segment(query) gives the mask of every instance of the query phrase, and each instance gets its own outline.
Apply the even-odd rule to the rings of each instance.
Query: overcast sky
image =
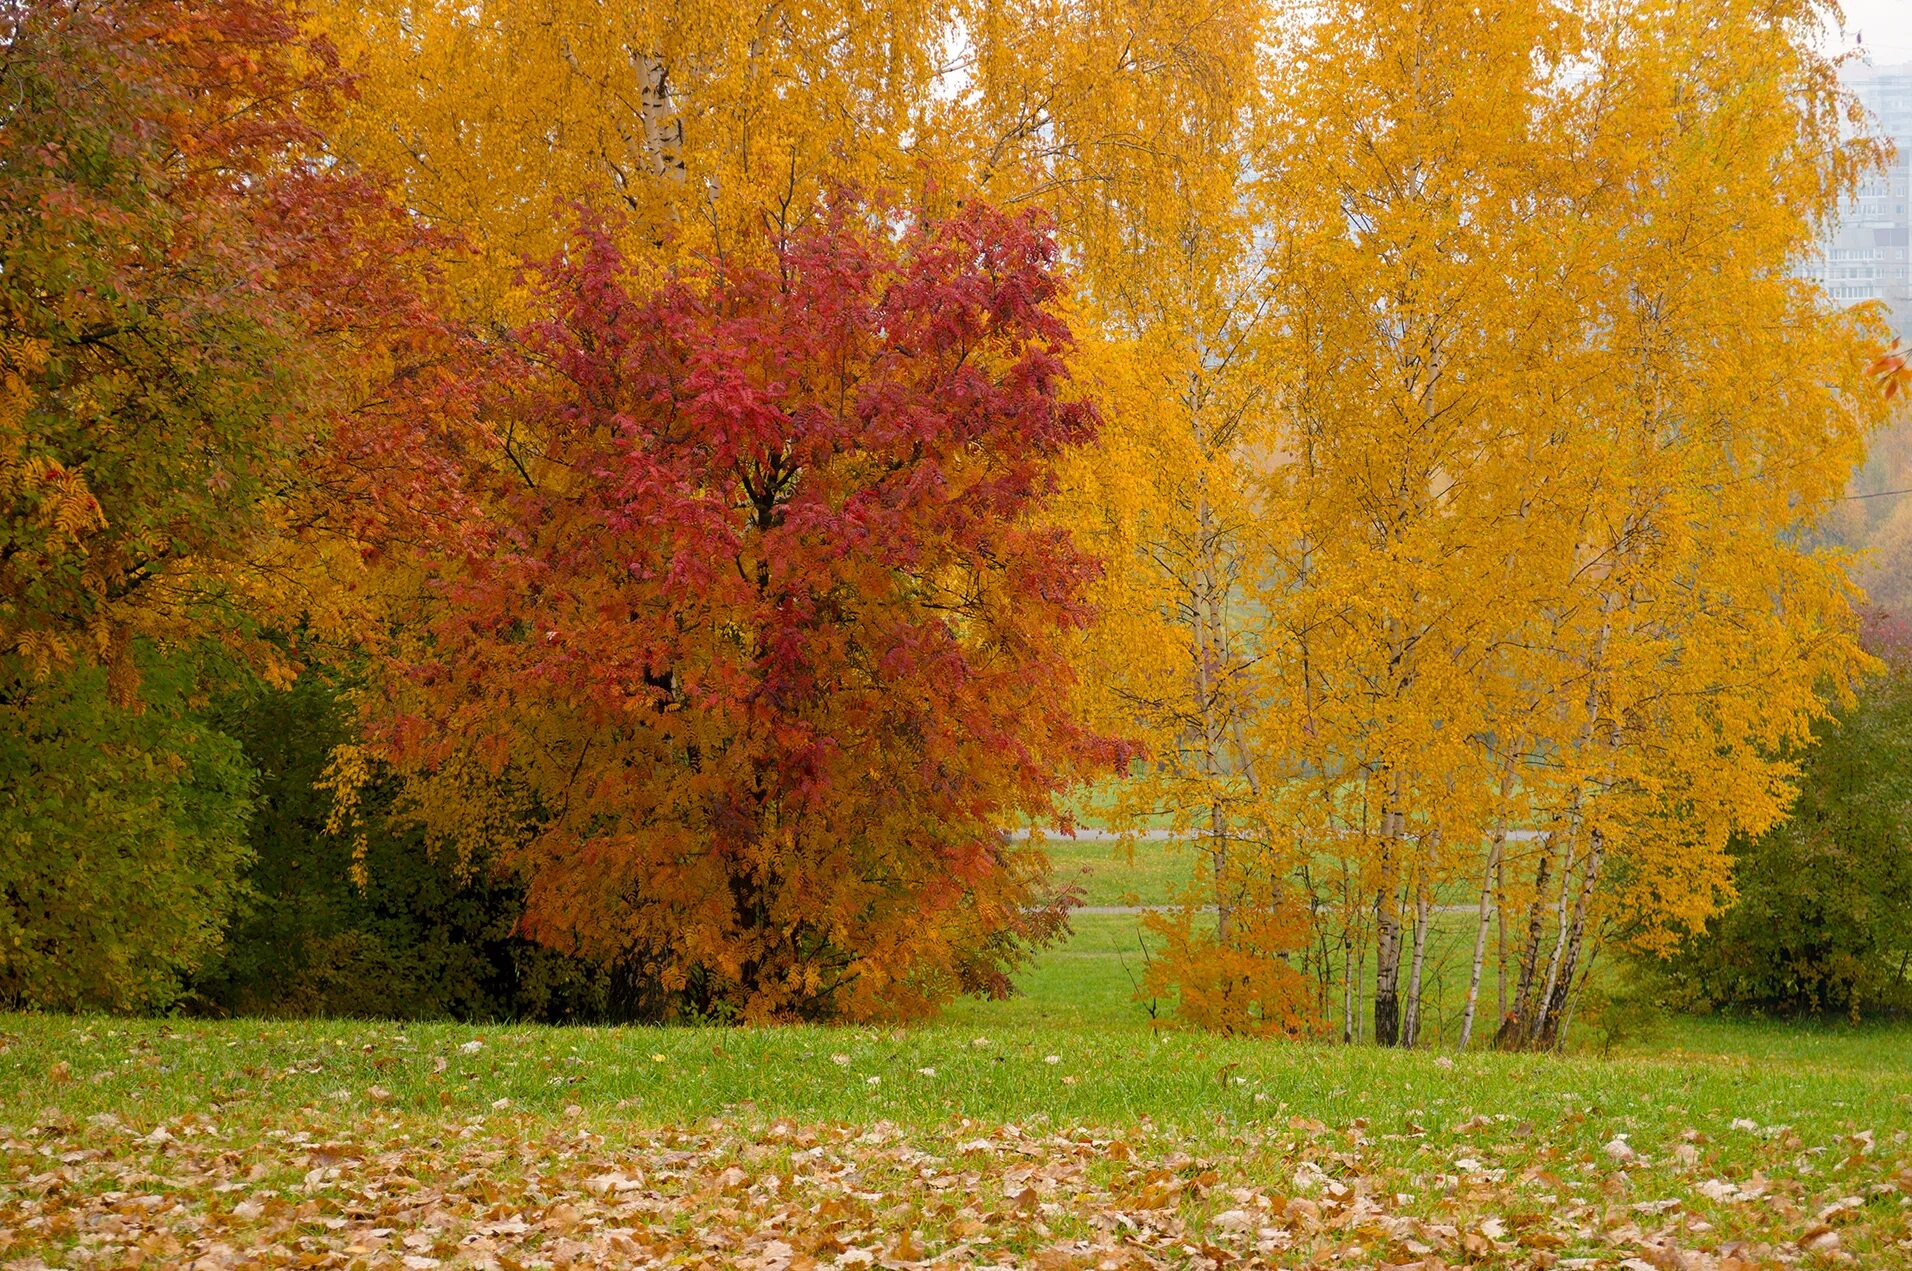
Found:
[[[1854,34],[1863,36],[1862,43],[1874,65],[1882,66],[1912,62],[1912,0],[1842,0],[1846,18],[1846,34],[1840,47],[1851,47]]]

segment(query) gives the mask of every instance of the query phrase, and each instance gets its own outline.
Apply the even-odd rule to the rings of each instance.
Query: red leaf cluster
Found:
[[[1901,347],[1896,338],[1885,352],[1868,365],[1868,374],[1878,383],[1885,398],[1890,401],[1912,385],[1912,351]]]

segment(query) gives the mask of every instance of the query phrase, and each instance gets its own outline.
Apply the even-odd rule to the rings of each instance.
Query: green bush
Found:
[[[1790,819],[1760,837],[1733,843],[1738,900],[1706,932],[1690,939],[1660,967],[1678,1004],[1785,1014],[1845,1013],[1853,1016],[1912,1007],[1908,965],[1912,960],[1912,668],[1900,657],[1890,671],[1867,683],[1855,705],[1816,729],[1816,744],[1803,757],[1799,799]]]
[[[309,1016],[595,1019],[605,1012],[605,977],[591,967],[513,936],[524,898],[521,887],[475,861],[467,868],[429,854],[418,835],[389,827],[382,816],[391,792],[376,787],[365,794],[366,834],[362,843],[325,833],[330,795],[319,786],[334,747],[348,736],[348,716],[336,681],[321,668],[310,671],[287,691],[260,686],[223,704],[217,715],[257,771],[257,793],[249,838],[253,855],[246,907],[231,928],[222,958],[196,977],[191,1007],[202,1012]]]
[[[66,671],[39,681],[15,671],[0,692],[0,1004],[15,1008],[139,1010],[165,1007],[177,997],[182,979],[212,955],[239,894],[239,878],[249,854],[244,829],[251,799],[251,775],[239,745],[190,709],[192,667],[140,649],[141,706],[132,710],[111,700],[105,671],[95,667]]]

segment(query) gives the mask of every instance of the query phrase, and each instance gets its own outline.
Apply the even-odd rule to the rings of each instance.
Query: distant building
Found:
[[[1893,139],[1899,150],[1890,167],[1866,181],[1822,245],[1818,258],[1806,263],[1805,273],[1818,279],[1832,298],[1844,306],[1877,299],[1887,305],[1895,330],[1912,336],[1912,63],[1889,67],[1850,66],[1844,80],[1877,120],[1879,131]]]

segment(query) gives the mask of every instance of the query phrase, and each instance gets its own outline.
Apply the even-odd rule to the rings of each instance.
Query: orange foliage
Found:
[[[134,639],[213,639],[283,673],[282,649],[258,637],[263,622],[291,628],[334,603],[308,569],[320,543],[372,544],[447,488],[439,438],[420,435],[375,403],[430,391],[430,375],[416,376],[450,347],[414,280],[416,248],[439,240],[388,198],[378,182],[337,162],[320,130],[353,85],[327,42],[301,34],[297,14],[273,0],[111,0],[106,3],[8,6],[0,21],[10,104],[0,142],[0,580],[0,649],[37,677],[76,663],[106,663],[119,698],[132,700]]]
[[[1176,1017],[1183,1023],[1220,1033],[1294,1039],[1319,1033],[1324,1025],[1313,1005],[1315,991],[1297,956],[1309,937],[1307,915],[1297,895],[1256,897],[1230,912],[1227,936],[1218,935],[1211,918],[1200,910],[1204,895],[1197,891],[1175,910],[1147,913],[1142,925],[1162,943],[1150,960],[1139,995],[1174,998]]]
[[[1912,351],[1901,347],[1896,338],[1887,351],[1869,365],[1868,372],[1879,384],[1885,398],[1889,401],[1912,387]]]

